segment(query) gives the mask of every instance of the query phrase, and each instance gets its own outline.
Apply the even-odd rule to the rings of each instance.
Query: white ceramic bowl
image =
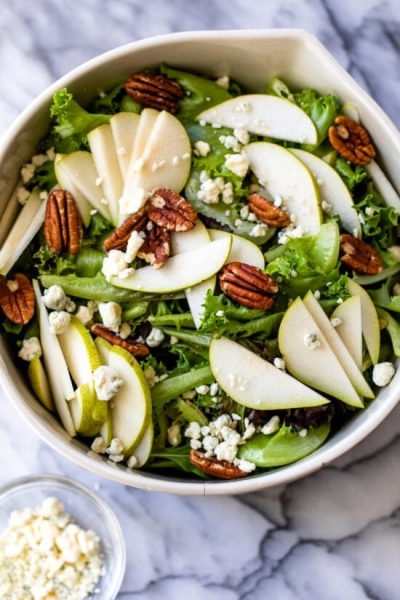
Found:
[[[380,108],[350,77],[313,35],[302,30],[263,30],[181,33],[152,38],[130,44],[107,53],[83,65],[58,81],[39,96],[19,117],[2,140],[0,151],[0,172],[1,212],[16,182],[21,165],[34,153],[36,144],[48,127],[48,112],[53,92],[66,86],[82,104],[92,100],[100,90],[107,90],[133,72],[152,67],[164,62],[181,69],[193,70],[213,76],[230,75],[251,91],[261,91],[269,77],[279,76],[294,87],[312,87],[323,93],[333,92],[343,102],[355,103],[362,121],[369,131],[377,147],[379,160],[396,187],[400,190],[400,136],[394,125]],[[53,416],[42,407],[34,397],[10,358],[6,348],[1,341],[0,381],[10,400],[36,433],[55,449],[81,466],[101,476],[128,485],[151,490],[192,495],[211,495],[244,493],[288,482],[304,476],[324,466],[354,446],[378,426],[399,401],[400,371],[389,386],[383,390],[366,410],[360,412],[316,452],[301,461],[266,473],[232,481],[200,481],[153,474],[144,470],[133,472],[120,465],[112,465],[103,458],[88,451],[88,447],[78,440],[72,440]]]

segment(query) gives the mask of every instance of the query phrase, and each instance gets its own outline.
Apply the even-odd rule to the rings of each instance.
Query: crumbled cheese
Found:
[[[240,470],[246,473],[250,473],[256,469],[256,465],[253,463],[247,460],[243,459],[239,459],[235,458],[233,462],[234,466],[238,467]]]
[[[400,246],[397,246],[393,245],[388,248],[388,250],[396,261],[399,262],[400,262]]]
[[[300,437],[306,437],[308,433],[308,430],[306,428],[302,428],[304,429],[301,429],[298,433]]]
[[[163,341],[165,337],[164,334],[161,329],[157,328],[158,327],[153,327],[146,339],[146,344],[151,348],[153,348],[159,346]]]
[[[372,375],[373,381],[377,386],[382,387],[388,385],[392,379],[395,373],[395,368],[392,362],[383,362],[375,365],[373,369],[373,373]]]
[[[309,333],[304,335],[304,345],[309,348],[311,349],[315,349],[319,347],[320,346],[320,342],[316,334],[312,332]]]
[[[231,182],[227,182],[226,184],[225,182],[222,192],[222,202],[227,205],[232,204],[234,198],[233,187]]]
[[[107,454],[111,455],[116,456],[123,454],[124,449],[123,445],[119,439],[117,438],[113,438],[108,448],[107,449]]]
[[[178,423],[173,423],[167,430],[167,438],[170,445],[174,447],[178,446],[181,442],[182,438],[181,433],[181,425]]]
[[[65,331],[69,324],[71,319],[71,315],[65,311],[53,311],[48,316],[50,332],[56,335],[60,335]]]
[[[236,219],[234,223],[235,227],[241,227],[243,225],[243,221],[240,219]]]
[[[172,335],[171,337],[170,335],[170,344],[173,345],[177,344],[179,341],[179,340],[176,336]]]
[[[332,211],[332,205],[327,202],[328,201],[323,200],[321,203],[321,207],[323,212],[327,214],[330,214]]]
[[[99,454],[105,454],[107,449],[107,446],[103,438],[99,436],[94,439],[91,445],[91,450]]]
[[[125,255],[125,259],[126,263],[131,263],[136,257],[139,250],[143,244],[144,240],[137,231],[133,231],[129,237],[126,249]]]
[[[281,370],[285,370],[286,367],[285,362],[282,358],[278,357],[276,357],[273,362],[275,367]]]
[[[44,291],[44,296],[42,296],[41,301],[46,307],[52,310],[57,311],[61,311],[65,309],[67,301],[67,298],[64,291],[62,287],[58,285],[53,285]]]
[[[110,401],[121,388],[123,384],[123,380],[118,375],[115,370],[108,366],[103,365],[94,370],[92,375],[94,382],[96,393],[99,400],[106,401]]]
[[[110,455],[108,459],[114,463],[118,463],[123,461],[124,459],[124,455],[122,454],[116,454],[114,455]]]
[[[117,276],[121,277],[121,273],[122,274],[131,269],[128,269],[128,264],[126,261],[126,257],[125,253],[120,251],[121,250],[112,249],[106,257],[104,258],[102,268],[102,273],[109,282],[112,276]]]
[[[216,81],[217,84],[225,89],[228,89],[229,87],[230,82],[229,77],[225,75],[218,78]]]
[[[223,441],[217,445],[214,451],[217,460],[222,461],[226,461],[232,464],[237,454],[237,446],[232,446],[227,442]]]
[[[98,311],[98,303],[95,301],[89,301],[86,306],[80,306],[76,312],[75,316],[85,327],[89,327],[93,322],[93,317],[94,313]]]
[[[321,294],[319,290],[315,290],[313,294],[316,299],[319,300],[321,296]]]
[[[240,152],[241,148],[241,146],[237,138],[233,136],[229,135],[220,135],[218,139],[227,149],[231,149],[235,152]]]
[[[119,337],[125,340],[126,339],[131,335],[132,328],[131,327],[128,322],[124,322],[123,324],[122,322],[119,332]]]
[[[74,301],[72,301],[72,299],[67,296],[66,299],[65,309],[66,311],[71,313],[75,311],[76,307],[76,305]]]
[[[21,171],[21,175],[23,183],[28,183],[32,178],[34,174],[35,170],[35,166],[32,164],[27,164],[22,167]]]
[[[211,396],[213,397],[217,395],[219,391],[219,387],[217,382],[213,382],[210,386],[210,387],[209,391]]]
[[[221,193],[223,193],[225,184],[224,179],[221,177],[215,178],[217,179],[207,178],[202,181],[200,178],[201,183],[199,191],[197,193],[197,198],[206,204],[215,204],[219,202],[219,198]]]
[[[127,151],[125,147],[119,147],[117,151],[117,155],[122,156],[126,155]]]
[[[18,351],[18,356],[22,359],[29,362],[33,360],[37,355],[38,357],[42,356],[42,350],[39,339],[34,336],[30,338],[23,340],[22,348]]]
[[[64,507],[57,499],[49,497],[44,500],[41,507],[12,512],[6,529],[1,538],[0,545],[0,597],[4,600],[83,600],[95,590],[96,585],[103,574],[102,559],[100,552],[100,538],[92,531],[83,529],[73,522],[71,516],[64,511]]]
[[[268,227],[267,225],[263,224],[257,224],[251,230],[249,235],[252,237],[261,237],[265,235],[267,231]]]
[[[98,307],[102,321],[105,327],[118,334],[121,324],[121,317],[122,311],[121,307],[118,303],[114,302],[108,302],[106,303],[100,303]]]
[[[195,141],[194,146],[195,152],[200,156],[205,157],[208,155],[211,149],[210,145],[206,142],[200,140],[196,142]]]
[[[296,239],[304,237],[308,234],[301,226],[296,227],[292,224],[287,227],[281,229],[278,233],[278,244],[285,244],[291,239]]]
[[[241,440],[246,440],[251,438],[256,432],[256,428],[254,424],[255,423],[249,423],[246,428],[242,436]]]
[[[133,469],[137,466],[138,462],[137,458],[133,455],[131,455],[128,460],[127,463],[127,467],[131,469]]]
[[[275,415],[271,417],[267,423],[265,423],[261,429],[261,433],[265,435],[269,435],[274,433],[279,430],[280,426],[280,420],[279,416]]]
[[[150,196],[150,193],[146,192],[143,188],[134,188],[130,190],[129,195],[122,196],[119,200],[119,207],[121,214],[126,215],[133,214],[139,211],[145,204]]]
[[[28,199],[30,195],[30,193],[25,187],[21,186],[17,189],[17,198],[18,202],[22,205],[24,205]]]
[[[244,145],[249,143],[250,137],[250,135],[248,131],[242,127],[238,127],[234,129],[233,133],[234,135],[240,143]]]
[[[208,453],[212,453],[211,456],[214,452],[216,447],[218,446],[219,442],[219,438],[215,436],[209,435],[208,434],[203,438],[202,445],[204,450]]]
[[[93,209],[90,211],[90,215],[94,216],[95,215],[99,212],[98,211],[97,209]]]
[[[249,160],[246,155],[242,154],[227,154],[225,157],[225,166],[233,173],[242,178],[244,178],[247,173],[249,166]]]
[[[97,187],[101,186],[103,182],[103,178],[101,177],[97,177],[95,180],[95,184]]]
[[[204,395],[208,394],[209,390],[210,389],[208,385],[202,385],[195,388],[196,392],[200,395]]]
[[[227,442],[229,445],[233,446],[237,446],[239,443],[241,438],[240,434],[230,427],[226,425],[221,428],[221,434],[223,441]]]
[[[201,427],[199,423],[195,422],[191,422],[184,432],[185,437],[195,440],[199,440],[201,436]]]
[[[202,446],[202,442],[198,440],[194,439],[191,439],[190,442],[190,447],[195,450],[199,450]]]
[[[342,323],[342,319],[339,317],[332,317],[330,321],[333,327],[337,327]]]

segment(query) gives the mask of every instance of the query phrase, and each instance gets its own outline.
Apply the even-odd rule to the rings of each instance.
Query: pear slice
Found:
[[[112,428],[113,436],[119,439],[124,447],[124,455],[129,457],[141,440],[151,420],[151,398],[149,386],[141,368],[133,356],[121,347],[112,345],[108,359],[108,365],[116,371],[124,383],[121,388],[110,402]]]
[[[175,255],[195,250],[209,243],[210,243],[210,235],[202,222],[199,219],[196,225],[191,231],[176,233],[172,231],[171,238],[171,243],[172,253]],[[204,304],[206,296],[209,290],[214,292],[216,284],[216,275],[212,276],[198,284],[186,289],[185,293],[193,319],[197,328],[200,327],[204,310]]]
[[[139,124],[140,116],[137,114],[129,112],[121,112],[111,116],[110,123],[113,137],[120,168],[123,180],[125,181],[129,167],[130,160],[132,156],[135,138]]]
[[[223,237],[231,236],[232,240],[231,250],[227,259],[226,263],[235,262],[240,262],[263,269],[265,265],[264,255],[258,246],[249,240],[240,236],[219,230],[209,229],[208,232],[212,241],[225,238]]]
[[[18,199],[18,190],[22,184],[20,180],[17,185],[4,208],[0,218],[0,249],[2,246],[6,238],[9,234],[21,210],[21,205]]]
[[[33,191],[26,203],[18,215],[0,251],[0,274],[7,275],[17,260],[39,230],[44,221],[46,206],[46,202],[41,200],[37,191]]]
[[[43,357],[46,371],[54,403],[62,424],[69,435],[75,436],[76,432],[67,401],[73,399],[75,395],[67,366],[56,335],[52,334],[50,330],[47,310],[45,306],[41,301],[41,292],[37,280],[31,281],[35,292],[36,308],[37,306],[40,334],[40,339],[43,352]]]
[[[108,413],[107,418],[101,426],[99,433],[103,440],[107,447],[110,445],[113,438],[112,421],[111,415],[111,411],[109,409]]]
[[[72,180],[67,169],[62,168],[59,167],[59,163],[63,161],[63,154],[57,154],[55,158],[54,165],[55,174],[59,185],[62,189],[68,191],[74,198],[84,225],[86,228],[89,224],[91,219],[91,212],[93,207]]]
[[[354,204],[352,197],[346,185],[335,169],[334,169],[323,160],[315,155],[300,149],[291,149],[292,153],[303,162],[306,167],[310,170],[316,181],[318,186],[321,203],[325,202],[332,207],[330,213],[339,215],[343,228],[351,234],[361,238],[361,226]]]
[[[212,340],[210,346],[210,365],[214,376],[219,385],[230,397],[243,406],[257,410],[274,410],[315,406],[326,404],[328,400],[302,383],[242,346],[236,342],[224,337]]]
[[[308,292],[303,300],[305,306],[316,323],[322,332],[327,342],[338,360],[342,366],[350,381],[359,394],[368,398],[374,398],[374,394],[367,382],[364,378],[361,371],[355,362],[351,354],[327,316],[323,309],[314,296],[312,292]]]
[[[89,332],[86,328],[75,316],[71,316],[70,322],[65,331],[57,336],[67,365],[73,379],[78,386],[88,383],[91,389],[94,390],[93,372],[102,364],[95,344]]]
[[[76,431],[82,435],[90,437],[97,435],[99,432],[101,427],[101,423],[95,421],[92,416],[93,410],[93,406],[95,397],[92,389],[90,385],[87,383],[79,386],[76,391],[75,397],[69,403],[69,407]]]
[[[64,177],[68,179],[73,189],[86,199],[91,204],[92,208],[97,210],[106,220],[111,221],[111,215],[108,205],[104,203],[105,198],[102,187],[99,183],[99,177],[91,153],[84,151],[79,151],[66,155],[57,154],[55,160],[55,168],[56,176],[59,181]],[[74,191],[70,192],[74,195]]]
[[[145,292],[166,293],[189,288],[207,279],[216,273],[224,264],[229,254],[231,244],[231,240],[227,238],[211,242],[197,249],[170,257],[161,269],[155,270],[151,265],[138,269],[131,275],[122,279],[115,276],[110,278],[110,283],[117,287]]]
[[[133,453],[137,461],[135,468],[140,468],[146,464],[150,456],[153,444],[154,436],[154,430],[153,425],[151,420],[138,445],[134,449]]]
[[[109,203],[109,208],[111,215],[112,222],[118,225],[119,205],[119,201],[123,192],[123,181],[111,128],[110,124],[104,124],[90,131],[87,137],[92,155],[98,175],[102,180],[102,188],[105,197]]]
[[[126,172],[123,194],[126,198],[133,188],[132,185],[132,181],[141,166],[141,159],[147,142],[159,113],[157,110],[150,108],[144,108],[140,114],[138,126],[131,155],[127,173]],[[137,209],[138,211],[141,207],[140,205]]]
[[[318,233],[322,220],[319,195],[316,183],[309,169],[295,156],[288,150],[275,144],[267,142],[254,142],[244,147],[244,152],[248,157],[251,171],[255,174],[267,198],[273,201],[278,198],[282,199],[283,206],[291,217],[297,227],[301,227],[307,235],[314,235]]]
[[[324,335],[300,298],[297,298],[288,308],[282,320],[278,335],[278,344],[287,368],[290,373],[299,380],[352,406],[362,408],[363,404],[360,398],[342,366],[327,341]],[[307,345],[307,338],[311,335],[315,336],[319,346]]]
[[[50,389],[48,378],[39,356],[35,356],[30,362],[28,368],[28,376],[32,387],[35,394],[42,404],[50,411],[55,412],[55,408]]]
[[[377,364],[379,359],[380,345],[380,332],[378,315],[374,304],[370,297],[363,287],[348,277],[348,290],[351,296],[359,295],[361,303],[361,309],[362,329],[363,335],[367,349],[373,364]]]
[[[397,192],[379,165],[373,159],[365,168],[367,172],[373,181],[376,188],[385,201],[386,205],[394,207],[400,213],[400,198]]]
[[[318,140],[317,130],[313,122],[307,114],[295,104],[281,97],[262,94],[251,94],[244,96],[237,96],[202,112],[195,118],[199,121],[204,121],[211,124],[216,124],[234,129],[240,127],[258,135],[284,140],[315,145]]]
[[[140,158],[141,166],[135,173],[124,192],[124,197],[131,189],[142,188],[149,193],[155,188],[159,187],[171,189],[178,193],[182,190],[189,176],[191,165],[191,145],[187,132],[178,119],[166,111],[162,111],[158,115]]]
[[[335,330],[340,337],[350,353],[358,368],[362,371],[362,322],[361,303],[360,296],[356,295],[346,299],[345,301],[338,305],[331,315],[330,320],[338,318],[342,322],[335,326]]]

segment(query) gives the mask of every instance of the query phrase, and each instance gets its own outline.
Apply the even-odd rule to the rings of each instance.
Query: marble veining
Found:
[[[399,556],[400,552],[400,407],[367,439],[327,468],[293,484],[238,497],[214,498],[189,498],[151,493],[121,486],[98,478],[67,461],[34,435],[4,396],[0,395],[0,427],[1,433],[0,484],[22,475],[39,472],[65,474],[99,491],[113,506],[123,527],[128,550],[127,573],[118,599],[162,600],[262,600],[398,600],[400,585]],[[139,0],[71,0],[67,2],[16,0],[0,5],[0,135],[5,131],[22,109],[49,84],[81,63],[105,51],[131,41],[163,33],[192,30],[299,27],[313,31],[339,61],[400,127],[400,6],[397,0],[260,0],[154,0],[144,3]]]

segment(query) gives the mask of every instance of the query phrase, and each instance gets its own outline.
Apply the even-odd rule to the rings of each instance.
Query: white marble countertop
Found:
[[[3,395],[0,396],[0,426],[2,446],[0,457],[0,483],[35,472],[64,474],[99,490],[114,508],[123,526],[128,550],[127,571],[119,599],[257,600],[265,597],[280,600],[398,600],[400,592],[400,406],[374,433],[351,452],[323,470],[291,485],[235,498],[189,498],[156,494],[125,487],[100,479],[67,461],[35,436]],[[298,27],[313,31],[339,61],[400,126],[400,5],[397,0],[312,0],[178,0],[93,0],[58,2],[51,0],[13,0],[0,6],[0,135],[36,94],[66,72],[102,52],[137,39],[168,32],[207,29]]]

